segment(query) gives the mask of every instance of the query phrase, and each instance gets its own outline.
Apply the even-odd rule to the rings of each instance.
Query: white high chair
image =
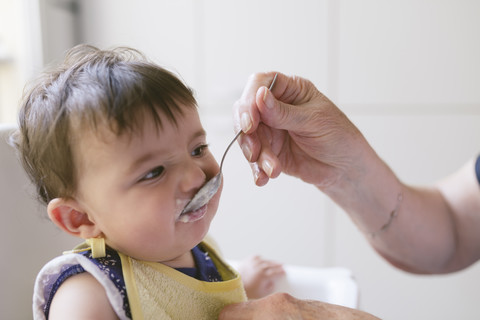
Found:
[[[13,148],[6,141],[15,126],[11,125],[0,124],[0,213],[1,217],[0,230],[0,319],[32,319],[32,298],[34,281],[37,273],[45,263],[55,256],[79,243],[79,240],[60,232],[47,217],[46,208],[36,201],[34,191],[21,166]]]
[[[277,285],[276,292],[286,292],[297,298],[302,299],[317,300],[333,304],[354,308],[358,308],[358,286],[354,279],[351,271],[345,268],[340,267],[324,268],[319,268],[299,266],[285,265],[286,277]]]
[[[65,234],[55,227],[47,217],[46,208],[37,202],[35,198],[35,193],[22,168],[13,148],[7,141],[9,135],[15,129],[14,125],[0,124],[0,212],[1,216],[0,231],[0,319],[32,319],[32,298],[34,282],[37,273],[45,263],[62,252],[75,246],[80,240]],[[343,268],[314,268],[285,265],[287,275],[277,287],[276,292],[286,292],[298,298],[319,300],[354,308],[358,305],[358,289],[350,271]]]
[[[277,283],[274,292],[285,292],[297,298],[301,299],[316,300],[339,305],[351,308],[358,308],[359,294],[358,286],[350,270],[342,267],[321,268],[291,265],[284,265],[286,276]],[[228,261],[234,268],[238,268],[239,261],[233,260]]]

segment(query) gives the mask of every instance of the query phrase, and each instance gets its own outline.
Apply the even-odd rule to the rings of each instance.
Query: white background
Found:
[[[362,131],[381,157],[390,165],[403,181],[414,184],[431,183],[453,171],[480,151],[480,2],[472,0],[413,0],[393,1],[371,0],[264,0],[176,0],[81,0],[77,11],[68,11],[61,1],[41,1],[43,52],[33,50],[31,57],[0,64],[0,74],[26,63],[21,79],[35,74],[39,55],[47,62],[62,56],[62,51],[77,42],[86,42],[104,48],[120,45],[136,47],[159,63],[178,72],[197,93],[201,114],[217,159],[232,137],[231,107],[240,94],[251,72],[275,70],[308,78],[340,107]],[[453,275],[433,276],[416,276],[395,269],[376,254],[344,212],[314,188],[290,177],[282,176],[263,188],[255,187],[247,164],[236,146],[227,157],[224,173],[225,183],[221,204],[211,230],[227,257],[239,259],[251,254],[259,254],[285,263],[320,267],[341,266],[351,269],[360,287],[360,308],[385,319],[479,319],[478,300],[480,296],[480,263]],[[11,100],[3,98],[2,114],[9,114]],[[23,0],[25,8],[34,8],[35,1]],[[31,36],[33,27],[27,27],[23,35]],[[10,53],[25,45],[13,44]],[[2,121],[12,121],[6,115]]]

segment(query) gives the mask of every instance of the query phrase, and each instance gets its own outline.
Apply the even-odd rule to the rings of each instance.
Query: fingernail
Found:
[[[260,172],[256,171],[254,173],[254,182],[257,183],[259,177],[259,173]]]
[[[271,177],[273,171],[273,167],[272,163],[268,160],[264,160],[262,164],[262,168],[264,171],[268,176],[269,177]]]
[[[247,144],[243,144],[245,145],[241,145],[243,146],[241,147],[244,154],[248,160],[249,161],[251,161],[252,157],[252,153],[249,146]]]
[[[272,109],[274,106],[275,100],[274,102],[273,96],[266,87],[264,95],[263,100],[264,101],[266,106],[268,109]]]
[[[257,181],[260,175],[260,171],[257,165],[255,163],[253,171],[254,178],[254,182],[257,183]]]
[[[242,131],[245,132],[246,132],[251,129],[252,125],[252,121],[249,114],[247,112],[243,112],[241,116],[241,123]]]

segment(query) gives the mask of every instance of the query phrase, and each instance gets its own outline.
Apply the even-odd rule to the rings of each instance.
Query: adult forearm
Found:
[[[449,208],[440,192],[434,188],[416,188],[403,184],[394,173],[376,154],[370,146],[364,144],[363,149],[354,165],[346,170],[336,183],[322,190],[347,212],[356,225],[366,236],[374,248],[388,260],[398,267],[411,272],[426,273],[442,272],[455,250],[455,233],[453,228],[451,215]]]

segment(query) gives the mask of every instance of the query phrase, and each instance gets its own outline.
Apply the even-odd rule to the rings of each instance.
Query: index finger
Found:
[[[276,72],[267,72],[265,73],[256,73],[251,75],[248,80],[240,99],[236,101],[233,108],[234,124],[235,132],[241,129],[246,133],[251,133],[256,130],[261,119],[256,100],[257,92],[263,87],[268,87],[277,73],[280,78],[280,73]]]

